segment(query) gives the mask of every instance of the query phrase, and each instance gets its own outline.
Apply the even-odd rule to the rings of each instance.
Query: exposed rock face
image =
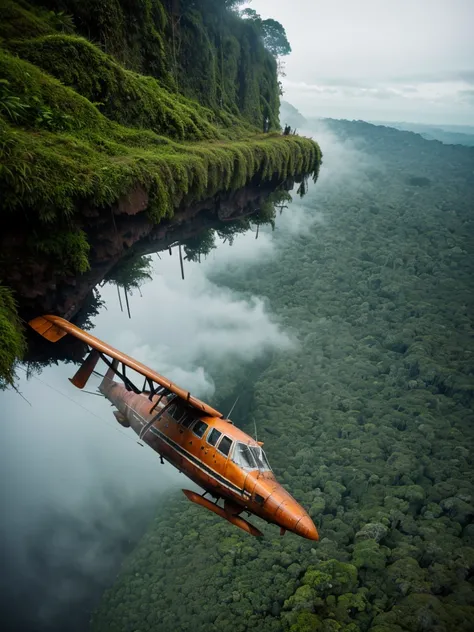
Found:
[[[79,310],[91,291],[132,247],[142,254],[161,251],[176,243],[197,235],[203,230],[217,225],[221,222],[234,220],[256,212],[267,198],[281,183],[273,181],[262,184],[256,183],[240,190],[219,194],[211,199],[178,208],[173,218],[156,225],[149,220],[146,213],[148,198],[146,191],[138,186],[111,208],[109,214],[92,209],[87,210],[82,228],[86,231],[90,245],[90,270],[81,275],[73,275],[61,269],[47,255],[40,253],[33,258],[24,254],[31,251],[26,248],[27,234],[18,228],[5,231],[0,238],[0,249],[8,261],[1,279],[16,291],[21,316],[27,320],[41,313],[51,312],[71,319]],[[284,188],[289,189],[294,185],[293,181],[286,181]]]
[[[114,209],[114,214],[119,214],[136,215],[136,214],[146,210],[148,206],[149,198],[147,191],[141,186],[139,185],[126,196],[125,196],[118,201],[116,209]]]

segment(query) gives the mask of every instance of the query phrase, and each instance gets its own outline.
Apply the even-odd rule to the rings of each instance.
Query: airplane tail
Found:
[[[94,348],[88,355],[76,373],[72,378],[69,378],[70,382],[79,389],[83,389],[87,383],[88,380],[95,368],[100,357],[100,355]]]

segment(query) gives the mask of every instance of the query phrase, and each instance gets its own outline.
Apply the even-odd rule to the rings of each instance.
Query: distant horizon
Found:
[[[376,109],[369,106],[365,107],[361,105],[355,106],[350,99],[347,103],[341,102],[328,103],[326,98],[322,98],[323,103],[318,102],[318,95],[314,96],[313,102],[304,101],[296,95],[292,100],[291,91],[285,91],[281,99],[294,107],[306,118],[333,118],[351,120],[365,120],[385,122],[401,122],[431,126],[450,126],[474,128],[474,107],[472,116],[460,116],[449,112],[435,113],[429,111],[419,112],[408,110],[399,109],[394,110]]]
[[[284,94],[280,101],[287,103],[298,111],[300,115],[307,119],[327,119],[325,118],[353,121],[363,121],[372,124],[378,124],[382,125],[393,124],[404,124],[417,125],[427,127],[434,127],[447,128],[459,130],[457,133],[467,133],[474,132],[474,122],[468,123],[453,123],[446,121],[442,122],[438,120],[435,122],[409,119],[400,117],[398,118],[378,118],[358,116],[337,115],[333,113],[330,115],[314,114],[310,114],[305,111],[286,98]],[[460,130],[468,128],[470,132],[463,132]]]
[[[390,123],[395,123],[416,125],[426,127],[438,127],[446,129],[449,128],[464,129],[468,128],[474,131],[474,124],[455,124],[443,122],[431,123],[426,123],[418,121],[413,121],[401,119],[394,121],[381,120],[375,119],[366,122],[373,123],[381,124]]]

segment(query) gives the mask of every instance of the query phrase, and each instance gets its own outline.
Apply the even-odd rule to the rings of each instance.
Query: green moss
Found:
[[[53,112],[57,112],[70,117],[70,129],[77,131],[81,129],[90,132],[98,130],[107,131],[107,121],[93,104],[73,91],[65,87],[58,81],[49,76],[33,65],[0,48],[0,75],[8,84],[8,91],[19,99],[25,108],[18,118],[14,118],[12,122],[28,128],[38,128],[45,127],[36,116],[37,109],[41,106],[50,108]],[[4,115],[12,119],[8,112],[3,111]],[[2,100],[0,92],[0,109]]]
[[[119,0],[42,0],[41,4],[60,14],[71,15],[76,31],[95,42],[105,51],[127,67],[137,71],[159,76],[167,78],[166,47],[164,34],[168,19],[162,3],[158,0],[138,0],[132,3]],[[29,5],[30,11],[38,11]],[[23,1],[24,6],[28,7],[27,3]]]
[[[47,19],[48,15],[44,13],[41,15],[32,11],[30,7],[26,7],[19,3],[12,0],[2,0],[0,7],[0,38],[7,40],[28,37],[36,37],[54,33],[54,29]]]
[[[64,229],[60,231],[50,232],[41,237],[36,234],[29,236],[29,243],[31,250],[36,250],[47,255],[66,273],[72,273],[76,272],[81,273],[85,272],[90,268],[88,258],[90,247],[87,241],[86,233],[79,229]]]
[[[133,3],[123,0],[44,0],[43,4],[57,13],[73,16],[76,32],[92,41],[126,68],[155,77],[165,86],[196,100],[216,112],[224,111],[232,115],[241,115],[261,130],[265,118],[269,119],[272,128],[278,128],[279,90],[275,60],[265,48],[258,30],[251,21],[241,19],[220,0],[195,0],[191,2],[168,3],[157,0],[137,0]],[[29,37],[46,34],[32,29]]]
[[[26,346],[21,322],[18,316],[16,303],[10,289],[0,285],[0,389],[3,389],[10,385],[13,385],[15,378],[15,365],[17,360],[21,358],[25,350]]]
[[[83,38],[63,34],[8,40],[9,48],[34,63],[28,63],[11,52],[0,49],[0,73],[5,80],[0,88],[1,168],[0,179],[5,194],[0,204],[2,213],[21,209],[45,222],[75,215],[82,204],[98,207],[108,207],[139,184],[149,195],[149,214],[156,221],[171,215],[178,204],[211,196],[220,190],[238,189],[255,177],[264,180],[307,174],[317,175],[321,156],[317,144],[301,138],[274,136],[256,137],[247,122],[221,110],[214,112],[166,89],[154,78],[139,75],[124,68],[113,58]],[[274,63],[255,43],[253,28],[234,17],[220,17],[221,27],[228,20],[242,30],[241,54],[248,47],[269,72],[276,79]],[[241,108],[251,118],[256,99],[247,100],[246,92],[259,82],[241,80],[238,98]],[[195,26],[215,34],[220,27],[198,12],[191,20]],[[31,18],[33,35],[39,34],[34,25],[42,13],[27,10],[28,3],[17,6],[19,14]],[[82,10],[73,2],[53,3],[56,10],[74,9],[82,21]],[[262,93],[268,118],[273,117],[269,83]],[[109,18],[124,9],[117,0],[110,0]],[[155,16],[153,24],[165,26],[165,17]],[[174,143],[169,139],[207,142],[188,144]],[[147,2],[146,11],[152,11],[156,3]],[[222,142],[226,137],[236,142]]]
[[[171,93],[152,77],[140,75],[125,69],[112,58],[83,38],[58,34],[14,43],[13,50],[21,56],[54,76],[90,101],[97,104],[100,111],[110,119],[125,125],[149,129],[172,138],[196,140],[217,138],[226,136],[226,129],[219,130],[213,123],[217,121],[224,129],[224,121],[210,110],[175,93]]]
[[[101,119],[101,115],[96,113],[89,128],[79,133],[36,130],[34,135],[27,130],[14,127],[0,116],[0,131],[2,136],[0,181],[4,195],[0,204],[0,211],[5,214],[21,208],[45,222],[56,221],[59,217],[80,215],[80,205],[87,204],[94,207],[109,206],[140,184],[148,191],[150,198],[149,213],[156,222],[166,216],[172,216],[174,209],[184,200],[188,202],[210,197],[219,191],[241,188],[258,174],[263,180],[277,178],[282,179],[302,173],[317,174],[320,158],[318,147],[310,141],[296,137],[264,136],[241,141],[194,144],[180,144],[165,140],[150,133],[139,132],[135,135],[131,131]]]

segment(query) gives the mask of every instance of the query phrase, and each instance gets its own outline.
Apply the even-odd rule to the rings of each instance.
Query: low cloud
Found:
[[[474,101],[474,89],[470,89],[468,90],[463,90],[459,91],[459,98],[463,100],[467,101],[471,103]]]
[[[180,487],[191,483],[168,464],[162,465],[152,449],[138,445],[136,434],[117,425],[108,400],[75,389],[68,380],[78,367],[61,363],[45,368],[42,373],[19,383],[23,398],[13,391],[2,393],[2,423],[0,427],[0,477],[9,483],[0,490],[3,518],[1,528],[4,564],[0,576],[2,619],[12,629],[82,632],[87,626],[87,615],[107,582],[112,582],[119,562],[168,494],[179,494]],[[231,247],[225,243],[201,264],[185,261],[185,282],[181,278],[178,255],[155,257],[154,280],[129,297],[132,319],[119,309],[116,287],[106,286],[99,290],[107,305],[95,319],[94,334],[149,365],[199,397],[207,399],[214,393],[214,376],[223,366],[251,362],[269,349],[291,350],[293,343],[269,309],[264,297],[240,295],[209,280],[209,274],[232,265],[257,271],[260,257],[274,257],[275,251],[271,236],[262,231],[257,242],[254,233],[237,237]],[[94,392],[100,380],[92,375],[86,389]]]
[[[376,172],[383,172],[384,168],[379,161],[374,160],[365,150],[365,146],[361,139],[354,140],[350,139],[341,140],[331,131],[323,120],[312,119],[307,121],[307,127],[302,130],[303,135],[314,137],[320,145],[323,153],[323,160],[314,199],[322,198],[320,211],[322,223],[324,223],[324,198],[327,192],[342,186],[347,190],[356,190],[366,186],[368,174]],[[303,197],[302,204],[306,202]]]
[[[161,466],[152,451],[140,447],[133,435],[128,435],[113,419],[109,403],[104,399],[79,392],[66,380],[75,370],[74,365],[47,367],[40,376],[21,381],[20,388],[25,400],[13,391],[2,393],[2,406],[0,476],[4,484],[1,489],[2,520],[1,524],[2,568],[0,579],[2,621],[7,629],[83,632],[88,607],[92,608],[106,582],[111,581],[129,544],[152,517],[164,493],[176,492],[182,482],[177,471],[167,465]],[[71,612],[82,613],[77,621]]]
[[[207,260],[201,264],[185,261],[185,281],[181,280],[177,253],[172,257],[165,256],[155,263],[154,281],[142,287],[142,297],[135,293],[130,299],[132,321],[125,312],[112,315],[105,310],[96,318],[94,334],[150,366],[199,396],[213,394],[212,371],[236,361],[249,363],[269,349],[288,350],[293,345],[291,340],[271,314],[263,297],[242,297],[226,288],[220,287],[208,279],[207,274],[226,267],[235,253],[233,264],[241,267],[244,257],[247,262],[259,260],[261,249],[273,256],[270,238],[263,234],[257,244],[251,232],[248,236],[237,237],[232,246],[223,245],[211,253]],[[101,290],[102,297],[111,305],[118,303],[114,287],[106,287]],[[250,256],[256,252],[255,260]]]
[[[434,71],[422,73],[412,73],[390,77],[387,81],[394,84],[400,83],[402,84],[406,83],[427,84],[444,83],[459,82],[459,81],[471,84],[474,84],[474,70],[460,69],[462,70],[438,71]],[[379,77],[379,81],[384,81],[383,77]]]
[[[474,124],[474,115],[470,102],[472,72],[446,74],[442,76],[406,77],[399,77],[392,81],[386,80],[378,82],[375,78],[371,83],[361,81],[357,84],[334,80],[326,84],[322,81],[314,83],[287,81],[285,98],[298,108],[306,117],[314,115],[338,118],[397,121],[403,120],[423,123]]]

